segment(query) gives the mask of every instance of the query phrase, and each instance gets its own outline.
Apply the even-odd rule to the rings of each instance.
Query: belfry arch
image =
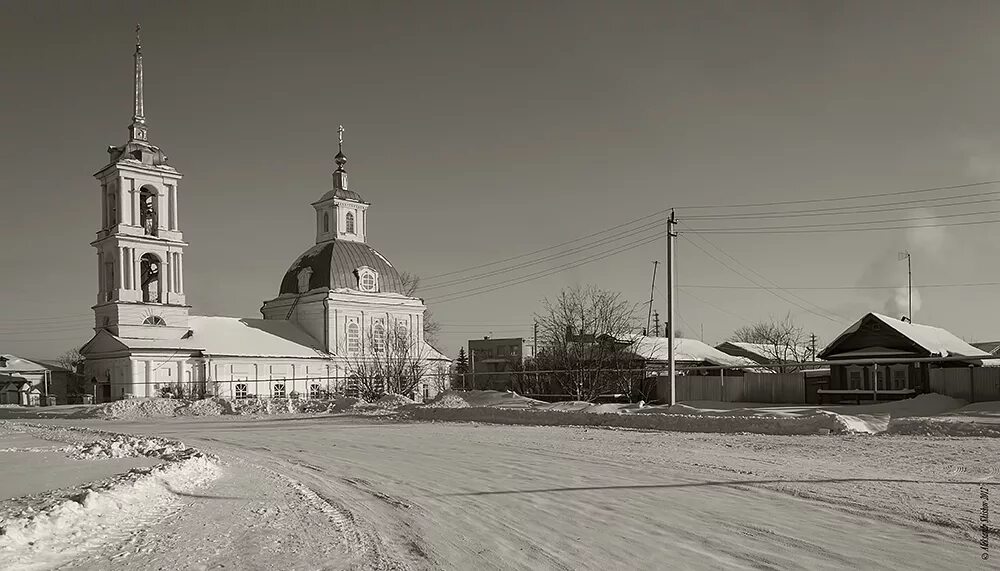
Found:
[[[146,253],[140,259],[140,268],[142,299],[143,302],[152,303],[162,303],[163,299],[161,276],[162,263],[160,259],[157,255],[150,253]]]
[[[158,233],[159,209],[159,192],[154,188],[150,186],[143,186],[140,191],[139,198],[139,211],[140,217],[139,224],[143,229],[145,235],[156,236]]]

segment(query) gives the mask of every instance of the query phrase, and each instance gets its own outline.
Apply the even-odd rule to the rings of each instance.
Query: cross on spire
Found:
[[[136,46],[134,56],[134,88],[133,115],[132,122],[129,128],[130,139],[136,140],[147,141],[147,136],[144,115],[143,88],[143,68],[140,33],[141,29],[141,25],[137,23],[136,28]]]
[[[334,159],[337,167],[333,175],[335,189],[346,190],[348,183],[346,170],[343,168],[347,161],[347,157],[343,152],[343,135],[345,130],[342,124],[338,129],[338,152]]]

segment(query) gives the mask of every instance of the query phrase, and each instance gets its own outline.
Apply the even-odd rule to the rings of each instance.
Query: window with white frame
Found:
[[[346,233],[351,234],[355,234],[355,221],[354,214],[350,212],[347,212],[345,218],[345,229]]]
[[[237,399],[243,399],[247,398],[248,394],[248,388],[247,384],[243,383],[237,383],[234,388],[234,397]]]
[[[378,291],[378,273],[367,267],[362,267],[357,270],[359,289],[366,292],[374,292]]]
[[[312,399],[316,399],[321,397],[322,391],[322,387],[318,384],[310,384],[309,389],[308,398]]]
[[[350,322],[347,326],[347,351],[352,354],[356,354],[360,352],[361,347],[360,340],[360,330],[359,325],[355,322]]]
[[[385,328],[380,322],[376,322],[373,326],[372,331],[373,338],[372,343],[372,350],[376,353],[380,354],[385,352],[386,341]]]
[[[272,398],[285,398],[286,394],[285,389],[285,383],[276,383],[272,385]]]

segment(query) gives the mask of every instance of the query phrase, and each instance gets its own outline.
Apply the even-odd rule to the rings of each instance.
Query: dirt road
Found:
[[[989,568],[978,545],[979,481],[994,473],[1000,450],[997,440],[896,437],[796,437],[667,433],[575,428],[381,422],[355,418],[315,417],[254,420],[226,418],[170,419],[144,423],[96,423],[104,429],[177,438],[223,457],[226,474],[202,495],[185,498],[185,509],[116,545],[77,561],[72,567],[176,569],[252,568],[499,569],[696,569]]]

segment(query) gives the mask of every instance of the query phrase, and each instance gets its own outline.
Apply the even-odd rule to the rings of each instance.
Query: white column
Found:
[[[101,187],[102,199],[101,198],[102,212],[102,224],[101,228],[104,229],[109,227],[108,214],[108,206],[107,185],[102,183]]]
[[[121,262],[122,272],[123,289],[127,290],[131,290],[131,267],[129,262],[130,256],[129,252],[130,248],[128,247],[122,247],[122,258]]]
[[[117,256],[115,262],[116,266],[116,270],[118,274],[117,279],[117,287],[120,289],[125,289],[125,251],[124,247],[118,247]]]
[[[177,255],[178,286],[178,293],[184,293],[183,278],[183,272],[182,253],[178,252]]]
[[[98,261],[98,280],[99,298],[99,302],[104,302],[104,278],[105,272],[104,267],[103,252],[99,249],[97,253]]]
[[[129,262],[130,264],[132,276],[132,285],[131,289],[135,290],[139,289],[138,287],[139,275],[139,268],[137,264],[136,259],[134,248],[130,248]]]
[[[129,208],[129,193],[126,188],[126,184],[128,180],[123,177],[119,177],[117,193],[118,198],[117,219],[114,223],[131,224],[130,216],[126,214],[126,209]]]
[[[168,187],[170,190],[171,212],[171,230],[179,230],[178,220],[177,188],[175,184]]]
[[[161,278],[161,287],[163,287],[166,292],[172,292],[173,290],[172,284],[173,270],[173,266],[170,252],[166,253],[166,259],[162,261]]]
[[[135,183],[134,179],[130,182],[131,186],[130,194],[131,198],[131,225],[140,225],[140,201],[139,190],[135,188]]]

